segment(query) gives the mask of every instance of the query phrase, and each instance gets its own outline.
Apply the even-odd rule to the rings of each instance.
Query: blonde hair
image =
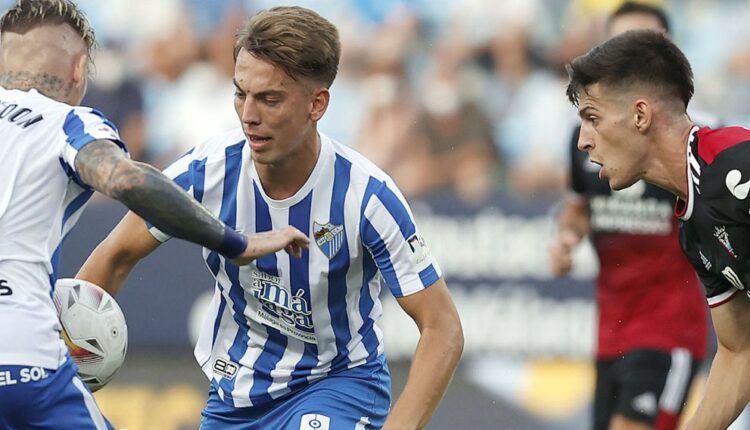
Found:
[[[8,32],[23,34],[32,29],[44,25],[67,24],[74,29],[83,40],[86,46],[89,59],[96,44],[95,34],[87,18],[74,2],[67,0],[19,0],[0,17],[0,34]]]
[[[253,16],[238,34],[234,49],[235,61],[243,48],[255,57],[272,63],[281,68],[290,76],[295,79],[302,77],[311,79],[328,87],[332,84],[337,74],[341,50],[338,31],[335,26],[315,12],[305,8],[296,7],[277,7],[262,11]]]

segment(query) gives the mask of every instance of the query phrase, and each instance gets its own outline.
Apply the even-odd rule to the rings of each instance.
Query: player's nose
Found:
[[[594,148],[594,141],[588,133],[585,133],[583,129],[582,129],[579,136],[577,143],[577,148],[581,151],[588,152]]]
[[[242,109],[241,118],[242,122],[246,124],[255,125],[260,124],[260,114],[255,102],[252,99],[248,98],[243,105]]]

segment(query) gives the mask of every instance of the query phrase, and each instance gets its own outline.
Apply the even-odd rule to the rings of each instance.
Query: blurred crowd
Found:
[[[102,110],[117,124],[134,157],[161,167],[211,135],[238,126],[232,103],[233,43],[235,32],[255,10],[292,4],[313,8],[336,24],[341,32],[343,52],[339,75],[332,88],[332,102],[319,129],[340,141],[358,149],[394,177],[406,197],[419,199],[438,194],[454,196],[467,205],[480,205],[499,191],[521,197],[556,196],[565,186],[570,132],[578,117],[563,93],[567,80],[564,65],[601,40],[606,15],[621,3],[615,0],[305,0],[281,2],[274,0],[77,0],[93,22],[99,40],[94,77],[84,104]],[[675,0],[650,2],[667,8],[676,40],[690,58],[696,74],[696,104],[730,124],[750,124],[750,30],[750,0]],[[0,10],[4,10],[13,0],[0,0]]]

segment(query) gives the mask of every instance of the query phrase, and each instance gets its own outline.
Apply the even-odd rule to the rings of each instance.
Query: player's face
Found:
[[[315,137],[315,122],[320,118],[313,113],[316,97],[316,89],[312,83],[305,79],[294,79],[278,66],[255,57],[243,49],[238,55],[235,67],[234,81],[236,88],[234,102],[236,112],[240,120],[255,163],[274,165],[281,163],[298,153],[310,142],[310,136]]]
[[[608,180],[611,188],[615,190],[627,188],[641,178],[645,171],[644,167],[647,155],[647,149],[643,136],[635,126],[635,114],[627,94],[618,94],[615,90],[596,84],[588,86],[581,94],[579,105],[579,112],[582,122],[578,148],[588,153],[591,161],[602,166],[599,173],[600,179]]]

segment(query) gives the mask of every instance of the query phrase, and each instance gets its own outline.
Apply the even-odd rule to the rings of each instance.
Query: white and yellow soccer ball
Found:
[[[123,364],[127,349],[128,337],[126,321],[119,306],[111,295],[93,283],[76,279],[61,279],[56,282],[53,298],[63,330],[62,336],[70,351],[72,359],[78,367],[78,375],[92,391],[96,391],[108,383]]]

